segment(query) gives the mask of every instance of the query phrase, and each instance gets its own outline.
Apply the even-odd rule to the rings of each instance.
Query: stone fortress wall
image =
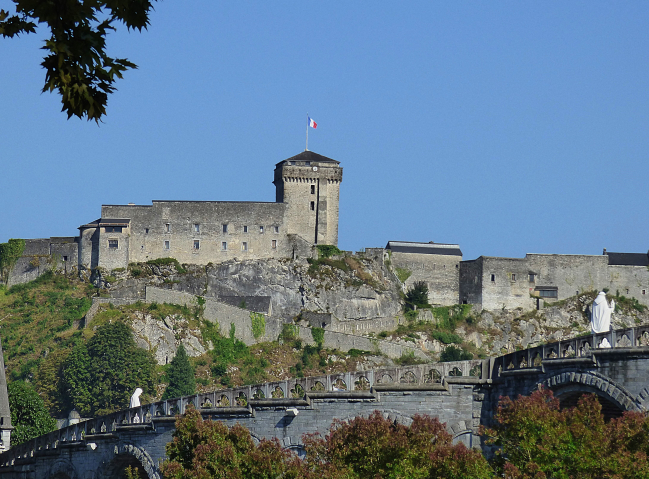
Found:
[[[170,201],[153,201],[151,205],[103,205],[100,219],[80,227],[79,246],[79,266],[88,269],[101,268],[108,270],[127,267],[129,263],[172,257],[183,263],[204,265],[210,263],[221,263],[235,258],[246,259],[289,258],[302,254],[314,244],[326,244],[337,245],[339,187],[342,180],[342,169],[337,161],[309,151],[305,151],[276,165],[273,182],[276,187],[276,202]]]
[[[9,285],[31,281],[48,269],[67,271],[101,269],[108,271],[126,267],[133,262],[142,262],[162,258],[175,258],[181,263],[203,265],[231,260],[312,257],[315,244],[337,245],[338,236],[339,192],[343,172],[338,162],[308,150],[276,164],[274,174],[276,202],[153,201],[151,205],[103,205],[100,219],[81,226],[78,237],[26,240],[25,252],[16,265],[9,280]],[[474,304],[479,309],[532,309],[541,307],[543,303],[557,301],[584,291],[608,288],[611,292],[633,297],[649,307],[649,255],[642,253],[606,253],[599,255],[526,254],[525,258],[480,257],[474,260],[463,261],[459,245],[449,244],[390,241],[382,253],[391,264],[393,274],[399,267],[411,273],[401,286],[405,292],[417,281],[425,281],[429,288],[429,302],[436,307],[461,303]],[[385,330],[384,325],[365,324],[351,325],[341,320],[330,328],[340,332]]]

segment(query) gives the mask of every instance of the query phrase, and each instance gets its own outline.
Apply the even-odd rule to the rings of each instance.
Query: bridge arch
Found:
[[[595,372],[571,372],[556,374],[537,384],[552,390],[555,396],[560,402],[562,407],[571,407],[577,404],[578,399],[584,394],[594,393],[602,405],[602,411],[607,419],[620,416],[626,411],[642,411],[642,407],[636,403],[635,399],[625,388],[606,377]]]
[[[128,443],[121,443],[119,446],[115,446],[115,454],[112,460],[106,466],[102,465],[100,470],[96,472],[95,479],[125,479],[125,471],[127,467],[138,468],[141,479],[162,479],[158,470],[150,456],[146,450],[138,446]]]
[[[58,459],[52,466],[49,470],[49,475],[48,473],[47,479],[79,479],[79,477],[74,466],[70,460],[66,459]]]

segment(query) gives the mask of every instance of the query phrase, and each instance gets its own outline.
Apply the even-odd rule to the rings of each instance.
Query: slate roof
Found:
[[[606,252],[609,261],[609,265],[619,265],[642,266],[649,266],[649,253],[624,253]]]
[[[290,161],[310,162],[325,163],[330,163],[338,165],[340,162],[316,153],[311,151],[306,150],[299,154],[277,163],[277,165]]]
[[[462,256],[462,253],[458,244],[441,244],[432,242],[426,243],[398,241],[389,241],[384,249],[388,249],[394,252],[406,253],[427,254],[447,255]]]
[[[101,218],[79,227],[80,228],[95,228],[99,226],[129,226],[131,219],[121,219]]]

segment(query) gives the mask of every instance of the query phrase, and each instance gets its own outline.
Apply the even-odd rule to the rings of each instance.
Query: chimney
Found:
[[[605,247],[603,250],[603,255],[606,255],[607,254],[607,250]]]

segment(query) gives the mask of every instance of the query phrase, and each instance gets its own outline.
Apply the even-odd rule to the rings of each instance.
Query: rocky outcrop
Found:
[[[132,326],[138,346],[148,350],[153,350],[157,363],[163,366],[172,360],[176,353],[178,347],[182,342],[189,357],[201,356],[206,350],[202,343],[202,338],[200,330],[191,328],[186,319],[178,315],[167,316],[162,319],[156,318],[149,314],[136,311]]]
[[[234,260],[216,265],[200,266],[184,265],[186,272],[180,275],[173,266],[137,265],[138,277],[125,273],[123,277],[114,274],[118,281],[110,284],[111,296],[117,298],[144,298],[144,287],[148,284],[216,299],[222,296],[233,297],[270,296],[272,306],[272,315],[286,319],[293,319],[303,311],[326,312],[331,313],[341,321],[390,317],[400,314],[399,286],[385,268],[381,257],[356,255],[311,263],[304,259],[290,260],[279,260],[275,259],[243,261]]]

